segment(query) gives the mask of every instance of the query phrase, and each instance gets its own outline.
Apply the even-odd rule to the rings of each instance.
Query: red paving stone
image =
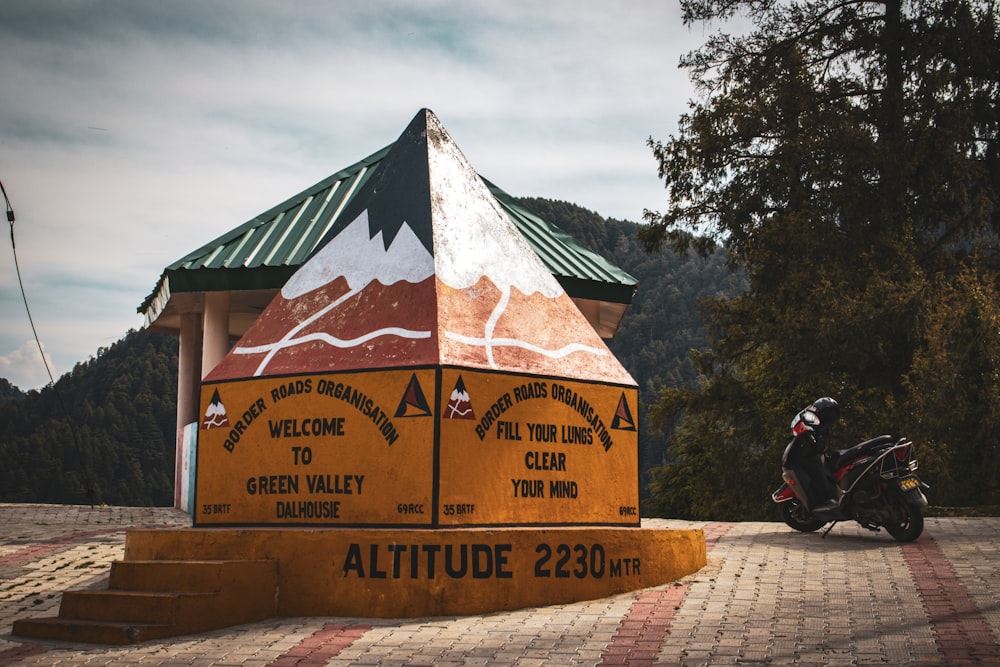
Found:
[[[672,619],[683,601],[690,585],[676,583],[667,588],[642,592],[622,621],[616,634],[602,656],[601,665],[652,665],[656,658],[661,643],[668,633]]]
[[[944,661],[950,664],[1000,664],[1000,647],[987,621],[977,607],[936,542],[925,532],[923,538],[900,546],[931,624],[931,628]]]
[[[81,541],[87,541],[93,538],[115,533],[120,533],[135,529],[158,528],[162,526],[140,526],[130,527],[118,526],[118,527],[75,533],[57,537],[19,549],[0,557],[0,566],[18,565],[43,558],[61,549],[74,542]]]
[[[329,623],[309,637],[271,662],[267,667],[309,667],[325,665],[333,657],[349,646],[371,629],[370,625],[353,625],[338,623]]]
[[[22,548],[0,557],[0,565],[17,565],[39,559],[57,551],[73,541],[84,540],[101,535],[118,532],[123,532],[125,528],[120,527],[112,529],[106,529],[84,533],[79,533],[53,538],[44,542]]]
[[[641,592],[619,625],[618,630],[603,655],[599,665],[625,665],[648,666],[655,662],[661,643],[669,632],[674,615],[680,608],[690,586],[683,583],[675,583],[664,589],[652,590]],[[703,525],[707,551],[711,550],[717,542],[735,524],[719,522]]]
[[[25,658],[46,653],[49,649],[46,647],[34,644],[27,643],[4,650],[0,650],[0,667],[4,667],[15,664]]]
[[[706,547],[707,551],[711,551],[717,542],[736,524],[731,522],[713,522],[705,525],[702,529],[705,535]]]

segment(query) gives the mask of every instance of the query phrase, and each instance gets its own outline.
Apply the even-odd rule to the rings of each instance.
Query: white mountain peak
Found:
[[[381,230],[373,238],[369,234],[368,213],[366,209],[353,221],[303,265],[282,288],[281,293],[285,299],[294,299],[325,285],[340,277],[344,277],[352,291],[359,291],[372,281],[377,281],[384,285],[390,285],[400,281],[419,283],[434,274],[434,259],[405,222],[388,248],[385,248]]]

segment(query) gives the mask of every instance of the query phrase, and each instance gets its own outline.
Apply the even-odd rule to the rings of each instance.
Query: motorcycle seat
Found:
[[[890,435],[882,435],[861,443],[844,450],[837,450],[832,452],[831,463],[835,469],[840,467],[851,459],[858,458],[894,442],[894,437]]]

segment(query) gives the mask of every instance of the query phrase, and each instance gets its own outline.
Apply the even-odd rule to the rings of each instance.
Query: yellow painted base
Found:
[[[265,528],[247,529],[217,528],[129,531],[126,543],[126,560],[261,560],[278,561],[277,614],[281,616],[347,616],[393,618],[474,614],[594,599],[667,583],[701,569],[707,561],[703,531],[605,527],[529,528],[477,529],[353,529]],[[252,588],[259,583],[250,579],[242,584]]]

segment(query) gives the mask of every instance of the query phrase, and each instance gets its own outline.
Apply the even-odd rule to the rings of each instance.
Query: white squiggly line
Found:
[[[409,330],[396,327],[388,327],[375,330],[358,337],[346,340],[335,337],[323,332],[316,332],[292,339],[284,339],[274,343],[250,347],[234,348],[233,352],[237,354],[254,354],[268,351],[268,359],[273,358],[274,354],[283,349],[311,342],[318,341],[340,348],[347,348],[356,346],[378,337],[392,335],[410,339],[425,339],[431,336],[431,331],[421,331]]]
[[[274,343],[251,348],[243,347],[234,347],[233,353],[240,354],[250,354],[267,351],[268,353],[258,366],[254,373],[255,377],[261,375],[278,351],[295,344],[294,335],[307,326],[355,295],[359,293],[359,289],[352,289],[334,301],[328,304],[291,328],[280,340]]]
[[[465,418],[472,413],[472,407],[463,410],[459,410],[457,406],[453,406],[449,404],[446,409],[448,411],[447,418],[455,419],[458,418]],[[454,416],[458,414],[458,417]]]
[[[393,335],[409,339],[425,339],[431,337],[431,332],[389,327],[375,330],[353,339],[345,340],[323,332],[317,332],[296,337],[297,333],[349,299],[360,293],[361,289],[352,289],[303,320],[287,332],[276,342],[256,346],[234,347],[232,353],[237,354],[250,354],[267,353],[254,372],[254,376],[260,376],[279,351],[306,343],[318,341],[339,348],[353,347],[382,336]],[[608,350],[577,343],[573,343],[552,350],[517,339],[493,337],[497,324],[510,302],[510,285],[502,286],[500,297],[485,324],[483,337],[479,338],[448,331],[443,332],[446,337],[469,345],[484,347],[491,368],[498,368],[494,355],[494,347],[517,347],[554,359],[562,358],[576,352],[584,352],[601,356],[608,355]]]
[[[503,338],[493,338],[489,339],[467,336],[445,330],[444,335],[449,338],[470,345],[478,345],[486,347],[518,347],[552,358],[561,358],[576,352],[585,352],[603,356],[607,354],[607,350],[576,343],[569,344],[557,349],[551,350],[517,339]],[[491,367],[496,367],[491,358]]]
[[[493,369],[497,367],[493,354],[493,333],[499,319],[505,310],[509,302],[510,296],[510,285],[505,285],[501,287],[501,295],[499,300],[490,315],[485,325],[483,343],[486,349],[487,358],[490,365]]]
[[[500,286],[501,296],[486,322],[484,330],[484,337],[480,338],[468,336],[445,330],[444,335],[449,338],[470,345],[484,346],[490,367],[494,369],[498,368],[493,352],[495,347],[516,347],[531,351],[552,358],[561,358],[576,352],[586,352],[598,355],[607,355],[607,350],[577,343],[569,344],[554,350],[550,350],[518,339],[504,338],[494,338],[493,334],[495,330],[497,323],[509,304],[510,296],[510,285]]]
[[[296,333],[317,320],[347,300],[360,293],[360,289],[353,289],[317,311],[286,332],[281,339],[273,343],[249,347],[234,347],[233,354],[254,354],[264,352],[268,353],[255,370],[254,376],[260,376],[279,351],[302,344],[315,341],[323,342],[334,347],[343,348],[353,347],[378,337],[392,335],[412,339],[430,338],[431,331],[420,331],[391,327],[375,330],[356,338],[347,340],[338,338],[322,332],[314,333],[295,338]]]

